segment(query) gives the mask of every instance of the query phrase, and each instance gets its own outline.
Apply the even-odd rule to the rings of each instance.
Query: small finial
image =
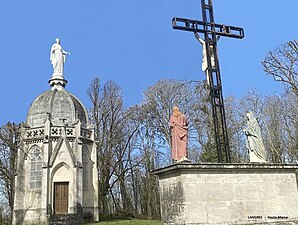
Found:
[[[58,120],[61,120],[63,122],[64,126],[67,126],[68,125],[66,121],[68,120],[64,118],[61,119]]]

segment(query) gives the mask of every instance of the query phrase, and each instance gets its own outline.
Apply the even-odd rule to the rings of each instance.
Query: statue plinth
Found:
[[[294,224],[298,224],[298,197],[297,190],[298,164],[272,164],[268,163],[230,164],[206,163],[203,164],[181,163],[168,166],[150,171],[159,177],[160,200],[161,210],[161,219],[164,225],[188,225],[199,224],[203,225],[226,224],[232,225],[241,224],[261,225],[270,224],[274,225],[281,224],[285,225]]]
[[[61,74],[53,73],[52,78],[48,81],[50,84],[52,88],[50,89],[55,90],[55,89],[59,90],[63,89],[66,85],[68,81],[64,79],[64,78],[63,74]]]

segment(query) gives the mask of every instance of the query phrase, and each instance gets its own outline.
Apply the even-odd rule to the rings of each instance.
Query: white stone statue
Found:
[[[66,54],[70,54],[70,53],[63,50],[61,45],[60,44],[60,39],[58,38],[56,38],[56,43],[52,45],[50,55],[50,60],[53,66],[53,71],[54,69],[53,76],[63,76],[63,72],[64,64],[66,60]]]
[[[194,33],[194,34],[196,38],[200,43],[202,46],[202,56],[203,54],[202,61],[202,71],[204,71],[205,72],[208,86],[210,86],[210,84],[208,72],[207,67],[208,69],[207,53],[206,46],[206,42],[202,39],[200,37],[198,33]],[[210,45],[210,50],[211,64],[213,69],[215,69],[215,57],[213,45]],[[218,36],[217,38],[217,42],[219,40],[220,36]]]
[[[247,115],[247,128],[243,130],[246,136],[246,148],[248,149],[250,157],[250,162],[266,162],[266,156],[265,149],[262,138],[261,133],[261,131],[257,118],[255,118],[252,112],[247,112],[246,117]]]

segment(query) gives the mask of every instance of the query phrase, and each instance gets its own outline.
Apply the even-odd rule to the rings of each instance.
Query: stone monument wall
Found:
[[[296,224],[286,222],[298,219],[298,200],[297,177],[296,172],[298,165],[251,164],[176,164],[171,166],[155,170],[153,173],[159,176],[159,182],[161,198],[161,211],[163,225],[198,224],[258,224],[273,223],[279,220],[279,224]]]

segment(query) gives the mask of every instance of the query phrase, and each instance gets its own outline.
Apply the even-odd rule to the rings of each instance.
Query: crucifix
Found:
[[[200,21],[182,18],[173,17],[172,22],[173,29],[193,32],[203,46],[203,64],[205,62],[205,66],[202,65],[202,70],[204,70],[206,74],[208,87],[212,109],[213,120],[215,139],[217,154],[219,163],[231,163],[231,159],[228,139],[228,135],[226,122],[221,80],[219,64],[217,53],[217,41],[220,36],[226,36],[226,37],[242,39],[244,36],[244,32],[243,28],[214,23],[214,21],[212,0],[201,0],[202,12],[203,21]],[[199,37],[198,33],[204,34],[204,40]]]

